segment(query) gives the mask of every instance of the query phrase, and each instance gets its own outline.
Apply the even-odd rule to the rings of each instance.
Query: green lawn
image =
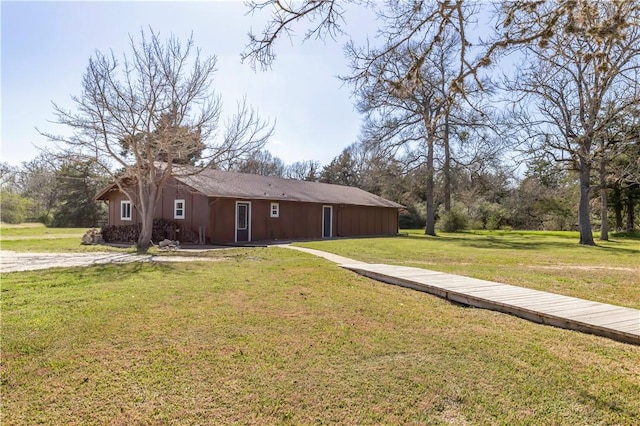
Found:
[[[119,248],[103,245],[81,245],[81,239],[88,228],[49,228],[39,223],[28,223],[17,225],[11,225],[2,223],[0,226],[0,249],[21,252],[93,252],[116,251],[131,252],[136,250],[129,248]]]
[[[418,231],[409,231],[409,235],[404,237],[333,240],[304,243],[298,245],[323,250],[370,263],[384,263],[418,267],[521,286],[640,309],[640,239],[614,238],[609,242],[599,242],[597,247],[579,246],[576,232],[506,232],[500,231],[451,234],[443,233],[436,237],[428,237]]]
[[[212,263],[134,264],[2,274],[2,424],[328,424],[640,424],[640,348],[607,339],[540,325],[495,312],[458,306],[426,294],[368,280],[310,255],[276,248],[257,248],[215,253],[227,260]],[[429,245],[423,237],[328,242],[322,248],[356,245],[368,253],[390,244],[407,244],[406,256],[420,243]],[[520,248],[537,260],[540,250]],[[440,251],[457,246],[451,240]]]
[[[22,239],[33,238],[38,238],[40,239],[50,237],[52,238],[78,236],[79,239],[89,228],[49,228],[40,223],[27,223],[15,225],[2,223],[0,226],[0,238],[5,239],[24,238]]]

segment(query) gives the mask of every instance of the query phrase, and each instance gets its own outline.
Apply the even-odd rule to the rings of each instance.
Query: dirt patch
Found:
[[[191,256],[167,256],[139,255],[128,253],[112,253],[106,252],[84,253],[22,253],[7,251],[0,251],[0,273],[38,270],[59,267],[66,267],[89,266],[100,264],[110,264],[140,262],[181,262],[204,261],[220,261],[225,258],[211,258]]]

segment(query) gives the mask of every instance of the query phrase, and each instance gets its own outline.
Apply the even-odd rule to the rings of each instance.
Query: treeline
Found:
[[[574,230],[578,228],[577,207],[579,196],[579,184],[575,173],[562,164],[542,159],[531,159],[519,168],[514,168],[513,163],[493,154],[478,157],[467,164],[455,164],[449,172],[451,207],[445,210],[445,177],[441,167],[435,171],[436,228],[448,232],[468,229],[488,229]],[[105,225],[107,220],[106,204],[94,200],[95,195],[109,183],[107,176],[91,163],[42,155],[17,167],[1,163],[1,220],[6,223],[40,222],[53,227],[88,227]],[[424,228],[426,220],[426,166],[414,166],[395,158],[382,156],[364,142],[352,144],[325,166],[314,159],[287,164],[266,150],[258,150],[247,157],[218,166],[227,170],[293,179],[313,181],[358,187],[406,206],[400,215],[400,228]],[[632,232],[640,227],[640,179],[632,164],[621,165],[619,158],[617,167],[611,167],[604,180],[608,211],[604,216],[609,229]],[[594,174],[591,192],[591,215],[594,226],[600,227],[603,216],[598,176]]]
[[[445,210],[445,181],[443,171],[439,168],[435,173],[436,228],[448,232],[468,229],[487,229],[576,230],[578,226],[577,207],[579,196],[579,184],[575,173],[562,164],[540,159],[531,159],[518,169],[512,163],[493,155],[475,159],[467,165],[457,164],[450,169],[451,207]],[[106,204],[94,200],[95,195],[108,184],[108,178],[94,165],[72,159],[52,159],[46,155],[41,155],[17,168],[4,163],[0,164],[1,180],[1,220],[6,223],[40,222],[53,227],[88,227],[106,225],[107,213]],[[351,186],[355,186],[406,206],[400,215],[400,228],[424,228],[426,220],[426,166],[415,167],[398,159],[380,156],[365,143],[359,142],[351,145],[326,165],[310,160],[287,164],[266,150],[259,150],[247,157],[220,165],[224,169],[246,173]],[[605,179],[607,206],[606,219],[611,230],[632,232],[640,227],[640,181],[628,163],[625,167],[611,168]],[[594,175],[591,193],[591,215],[593,225],[599,227],[603,217],[601,206],[601,188],[598,184],[598,176]]]
[[[2,222],[13,224],[25,222],[39,222],[52,227],[91,227],[106,224],[108,211],[105,204],[94,199],[99,190],[105,187],[108,181],[103,172],[92,162],[79,160],[72,158],[61,158],[47,154],[42,154],[18,167],[0,162],[0,199],[1,203],[0,212]]]
[[[556,162],[533,155],[518,168],[514,160],[502,158],[500,152],[475,150],[473,156],[452,166],[447,180],[441,166],[435,172],[434,203],[437,211],[436,218],[437,228],[446,231],[457,231],[465,229],[487,229],[578,230],[579,181],[575,172],[568,167],[569,163]],[[424,164],[415,165],[410,161],[384,156],[365,141],[351,145],[325,166],[316,161],[306,161],[287,164],[266,150],[256,151],[252,156],[228,165],[224,168],[241,172],[351,186],[355,186],[407,206],[400,216],[401,228],[424,228],[426,220],[426,194],[427,170]],[[629,154],[618,157],[618,164],[607,164],[603,188],[599,184],[598,174],[594,173],[591,191],[590,214],[595,228],[600,229],[603,216],[608,223],[608,227],[617,231],[632,231],[640,227],[640,170],[637,163],[639,145],[629,145]],[[606,192],[607,208],[604,217],[601,205],[602,190]],[[449,210],[445,208],[445,195],[448,191],[451,197]]]

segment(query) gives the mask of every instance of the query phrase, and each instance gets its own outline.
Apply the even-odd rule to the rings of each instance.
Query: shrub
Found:
[[[0,220],[5,223],[10,224],[18,224],[24,222],[27,209],[29,205],[29,200],[17,194],[7,191],[2,191],[0,194]]]
[[[501,228],[501,226],[508,223],[508,213],[504,207],[497,203],[485,201],[482,201],[473,206],[471,214],[474,220],[482,225],[478,227],[474,227],[474,229],[479,229],[496,230]]]
[[[438,226],[442,231],[447,232],[458,232],[467,229],[468,225],[468,220],[466,215],[461,208],[454,207],[448,212],[443,212],[440,214],[440,218],[438,222]]]
[[[421,211],[421,209],[415,205],[409,205],[406,210],[401,211],[399,215],[399,227],[402,229],[417,229],[424,228],[426,224],[426,212]]]
[[[488,230],[496,230],[501,228],[502,218],[501,216],[494,214],[489,214],[486,219],[486,224],[485,228]]]

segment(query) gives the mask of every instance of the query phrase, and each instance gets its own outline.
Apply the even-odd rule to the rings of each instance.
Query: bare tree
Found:
[[[578,174],[580,183],[579,222],[581,244],[594,246],[589,207],[592,171],[597,157],[606,158],[616,140],[607,138],[607,131],[626,110],[640,102],[640,8],[636,2],[579,2],[578,7],[569,14],[557,20],[559,29],[538,45],[529,45],[526,50],[529,59],[528,66],[523,67],[508,87],[523,95],[517,101],[521,107],[528,110],[524,124],[531,130],[535,150],[544,150],[558,161],[569,161]]]
[[[482,83],[477,76],[479,70],[496,62],[504,54],[514,48],[548,40],[558,28],[558,22],[564,17],[573,15],[588,0],[557,0],[548,2],[523,0],[507,1],[494,3],[493,19],[483,22],[480,31],[471,31],[468,26],[474,22],[468,19],[470,9],[487,8],[488,2],[476,0],[391,0],[380,2],[369,0],[248,0],[247,4],[251,13],[270,12],[270,17],[262,30],[249,32],[249,41],[241,57],[255,68],[268,69],[276,58],[275,47],[278,40],[284,38],[293,38],[297,27],[304,27],[302,41],[314,38],[324,40],[328,37],[335,40],[348,30],[347,8],[373,8],[381,22],[379,30],[388,36],[396,31],[396,36],[386,38],[381,54],[385,54],[404,47],[408,44],[421,45],[427,50],[441,39],[445,31],[453,31],[460,37],[461,47],[458,52],[456,77],[452,81],[452,90],[464,91],[464,81],[471,76],[477,79],[476,84],[481,87]],[[486,39],[473,38],[471,34],[484,34]]]
[[[431,29],[439,33],[441,38],[435,38],[431,44],[406,42],[399,44],[394,40],[400,40],[412,32],[412,20],[405,21],[405,17],[412,14],[416,20],[421,20],[423,14],[431,16],[442,6],[434,4],[432,9],[425,6],[421,11],[412,11],[409,3],[390,5],[385,29],[379,31],[383,38],[397,45],[392,50],[386,44],[383,48],[357,47],[350,43],[347,48],[347,56],[351,58],[352,75],[344,79],[353,85],[358,99],[358,110],[365,114],[365,137],[370,141],[379,143],[393,156],[400,150],[405,151],[409,164],[417,167],[424,164],[426,168],[426,234],[435,236],[435,216],[436,206],[434,201],[435,173],[435,152],[437,143],[442,145],[445,155],[446,181],[448,191],[450,183],[448,172],[450,165],[449,137],[451,112],[456,102],[458,91],[451,90],[458,73],[448,64],[455,63],[455,55],[461,47],[461,38],[454,30]],[[472,13],[472,10],[460,9],[464,13]],[[449,198],[446,207],[451,207]],[[469,19],[465,14],[461,19]],[[427,39],[431,34],[427,31]]]
[[[173,175],[198,172],[194,167],[174,166],[174,163],[196,162],[204,167],[244,156],[263,147],[272,133],[273,127],[243,101],[239,102],[236,114],[225,123],[222,135],[218,134],[222,105],[221,100],[212,87],[216,66],[216,56],[202,57],[191,36],[184,45],[174,36],[162,41],[159,34],[150,29],[148,34],[141,30],[139,41],[130,36],[130,56],[123,55],[122,61],[118,61],[114,53],[104,54],[97,51],[91,59],[83,77],[81,95],[71,97],[76,110],[68,110],[54,103],[55,122],[69,127],[73,131],[71,136],[61,136],[48,133],[44,135],[78,158],[92,159],[106,171],[117,185],[130,199],[138,210],[142,227],[137,246],[139,251],[146,251],[150,245],[153,216],[163,188]]]
[[[237,165],[233,170],[235,170],[243,173],[256,174],[266,176],[283,177],[285,168],[284,162],[278,157],[272,155],[266,148],[265,150],[257,151],[252,155]]]
[[[28,210],[28,217],[49,225],[53,217],[58,199],[58,189],[56,183],[56,174],[60,166],[60,162],[54,154],[45,151],[40,153],[33,159],[27,162],[23,162],[19,170],[17,177],[17,184],[22,195],[31,200]]]
[[[479,48],[483,41],[469,36],[469,28],[476,24],[472,17],[477,14],[482,3],[474,0],[434,1],[387,1],[383,3],[352,1],[338,2],[329,0],[320,2],[310,0],[298,2],[268,1],[250,1],[251,11],[271,10],[271,19],[261,34],[250,33],[250,41],[242,57],[254,66],[269,67],[275,58],[274,45],[278,37],[285,35],[290,36],[293,27],[305,21],[310,23],[304,38],[334,38],[341,33],[344,25],[347,5],[376,8],[379,24],[376,40],[361,48],[350,41],[345,48],[352,65],[352,75],[344,79],[354,85],[361,112],[366,114],[363,138],[385,144],[392,156],[401,148],[407,150],[410,145],[421,144],[422,148],[411,153],[415,168],[425,162],[427,171],[426,201],[427,207],[426,234],[435,235],[435,205],[433,201],[436,144],[442,145],[445,195],[444,203],[447,210],[451,207],[451,184],[450,180],[451,158],[449,139],[452,126],[452,109],[460,97],[469,102],[469,92],[484,89],[485,83],[478,74],[479,69],[488,65],[508,47],[541,37],[545,26],[535,34],[528,34],[503,40],[498,37]],[[525,7],[519,1],[504,4],[503,16]],[[505,26],[511,25],[505,18]]]
[[[521,47],[535,51],[548,52],[550,46],[561,40],[572,40],[573,46],[565,56],[567,67],[562,64],[554,64],[569,74],[583,66],[594,66],[591,70],[583,69],[580,83],[584,89],[593,82],[588,80],[595,74],[605,86],[618,87],[627,79],[627,83],[639,80],[627,70],[621,71],[612,63],[622,58],[608,58],[616,53],[617,45],[623,42],[622,33],[632,34],[639,21],[640,2],[629,0],[611,2],[579,0],[525,1],[520,0],[496,3],[494,18],[480,23],[480,34],[486,34],[486,40],[472,39],[473,10],[484,3],[468,0],[413,1],[395,0],[376,2],[348,0],[339,2],[335,0],[318,1],[254,0],[248,3],[253,12],[267,10],[271,12],[271,18],[261,33],[252,33],[243,57],[254,66],[269,67],[275,58],[274,44],[283,36],[291,36],[294,28],[307,25],[304,39],[336,37],[347,29],[347,8],[360,6],[375,8],[379,19],[378,39],[382,44],[354,73],[354,77],[370,74],[375,77],[376,65],[384,57],[405,54],[401,64],[406,74],[396,81],[396,94],[409,88],[424,60],[430,56],[447,34],[456,34],[460,40],[455,67],[456,71],[448,81],[447,91],[466,99],[469,87],[485,88],[479,71],[497,62],[501,56]],[[595,128],[591,120],[599,114],[588,107],[580,111],[581,118],[576,120],[577,115],[571,115],[574,124]],[[581,201],[581,228],[585,229],[581,237],[582,244],[592,244],[592,237],[585,227],[588,214],[587,204]],[[588,131],[574,139],[591,147],[596,141],[593,134]],[[583,89],[583,101],[607,102],[597,89],[592,97]],[[577,156],[577,162],[584,182],[587,178],[585,163]],[[576,61],[577,66],[571,69],[570,55],[585,54]],[[588,160],[589,173],[594,152],[590,151],[581,158]],[[434,116],[447,116],[447,103]],[[553,79],[555,74],[538,73],[541,79],[548,76]],[[411,139],[416,136],[405,133],[403,137]],[[588,194],[588,184],[581,192]],[[394,123],[391,119],[387,123],[391,128]],[[444,127],[450,121],[443,119]],[[447,138],[443,136],[442,140],[445,145]],[[349,45],[352,54],[356,50]],[[417,54],[406,54],[412,50]]]
[[[292,163],[286,166],[284,172],[284,177],[291,179],[301,180],[308,181],[317,181],[319,177],[320,173],[321,165],[318,161],[314,160],[305,160]]]
[[[11,190],[15,189],[16,183],[16,178],[18,174],[18,170],[17,167],[12,166],[6,162],[0,162],[0,188],[4,189]]]

